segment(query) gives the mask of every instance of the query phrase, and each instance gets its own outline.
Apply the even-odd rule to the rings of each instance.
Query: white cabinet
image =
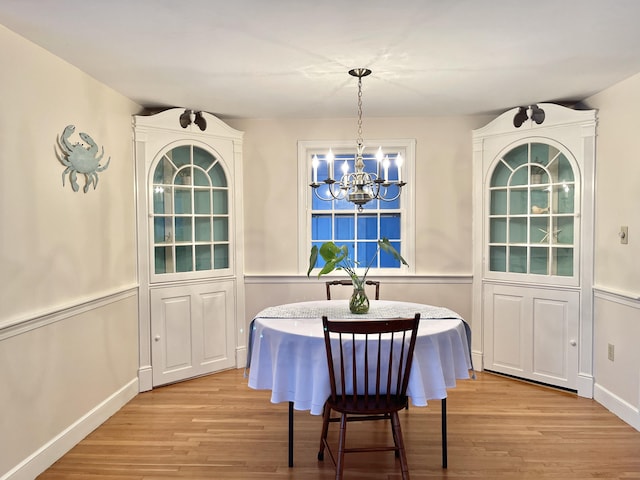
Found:
[[[155,386],[245,364],[246,342],[244,312],[242,186],[242,134],[208,113],[198,113],[199,123],[186,123],[185,110],[176,108],[151,115],[134,116],[134,132],[136,167],[139,275],[140,283],[140,389],[147,390]]]
[[[486,369],[577,391],[581,395],[591,397],[593,388],[592,361],[593,210],[596,112],[575,110],[552,104],[540,104],[531,109],[516,108],[503,114],[483,128],[474,131],[474,307],[473,318],[475,363]]]

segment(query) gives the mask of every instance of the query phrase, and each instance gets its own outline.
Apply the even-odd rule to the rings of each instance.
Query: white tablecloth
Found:
[[[275,403],[291,401],[296,410],[310,410],[310,414],[319,415],[330,392],[321,316],[326,315],[332,318],[351,318],[346,300],[305,302],[268,308],[259,313],[252,323],[251,353],[248,386],[255,389],[267,389],[272,391],[271,401]],[[469,379],[469,371],[472,367],[465,325],[460,316],[450,310],[426,305],[389,301],[371,301],[370,314],[353,316],[357,318],[387,318],[410,317],[420,311],[421,319],[408,389],[408,395],[415,406],[426,406],[428,400],[447,398],[447,388],[455,387],[457,379]]]

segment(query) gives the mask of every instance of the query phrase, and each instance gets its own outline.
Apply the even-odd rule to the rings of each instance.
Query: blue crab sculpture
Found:
[[[56,155],[60,162],[67,167],[62,174],[62,179],[63,187],[65,184],[65,177],[69,173],[70,182],[73,190],[77,192],[79,188],[77,181],[77,173],[85,174],[86,183],[82,191],[87,192],[91,184],[96,188],[98,181],[98,172],[104,171],[108,166],[110,162],[110,156],[104,165],[100,166],[100,162],[104,155],[104,146],[98,156],[99,147],[87,133],[80,132],[79,136],[85,143],[71,143],[69,137],[75,132],[75,125],[67,125],[61,136],[58,137],[57,141],[60,152],[56,151]]]

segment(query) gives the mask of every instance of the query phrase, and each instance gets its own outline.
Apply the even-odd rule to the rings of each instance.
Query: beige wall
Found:
[[[416,199],[415,229],[416,233],[415,277],[408,279],[384,278],[381,293],[382,298],[421,302],[447,306],[469,319],[471,314],[472,233],[472,162],[471,131],[487,123],[492,117],[476,117],[404,118],[364,118],[363,126],[365,143],[375,144],[375,139],[416,138],[416,177],[408,180],[415,183]],[[297,140],[355,140],[355,118],[337,119],[271,119],[227,120],[231,126],[245,132],[243,149],[244,155],[245,267],[247,324],[258,311],[268,305],[321,298],[325,296],[323,283],[306,278],[307,265],[298,265],[298,173]]]
[[[20,465],[26,478],[57,454],[46,444],[57,438],[72,439],[75,432],[88,428],[89,422],[78,424],[119,395],[129,396],[137,374],[137,289],[131,117],[140,107],[65,62],[0,26],[0,50],[2,106],[0,110],[0,259],[0,403],[3,413],[0,423],[0,478]],[[69,123],[78,126],[73,142],[80,141],[77,132],[87,132],[105,151],[105,159],[111,156],[111,164],[100,174],[97,190],[73,192],[68,182],[62,187],[63,166],[53,153],[57,137]],[[79,177],[82,189],[85,177]]]
[[[416,178],[412,180],[416,193],[416,275],[470,275],[472,270],[471,228],[472,218],[472,185],[471,130],[487,123],[492,117],[477,117],[401,118],[364,118],[363,124],[365,143],[374,144],[376,138],[415,138],[417,142],[416,153]],[[297,175],[297,140],[355,140],[355,119],[305,119],[287,120],[263,119],[227,121],[231,126],[245,132],[244,142],[245,224],[245,270],[248,275],[291,275],[306,271],[306,265],[299,266],[297,258],[298,224]]]
[[[594,374],[596,382],[595,398],[635,427],[640,430],[640,350],[637,345],[640,334],[640,223],[639,207],[640,203],[640,154],[636,113],[640,107],[640,75],[636,75],[588,99],[586,105],[599,110],[596,164],[595,284],[597,293],[594,301]],[[621,245],[618,233],[622,224],[629,227],[629,244]],[[607,356],[609,343],[614,346],[615,353],[613,362]]]

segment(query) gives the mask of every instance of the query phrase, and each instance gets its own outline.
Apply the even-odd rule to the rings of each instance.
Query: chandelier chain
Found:
[[[357,134],[357,145],[361,147],[363,142],[362,133],[362,77],[358,77],[358,103],[357,101],[358,108],[357,115],[358,113]]]

